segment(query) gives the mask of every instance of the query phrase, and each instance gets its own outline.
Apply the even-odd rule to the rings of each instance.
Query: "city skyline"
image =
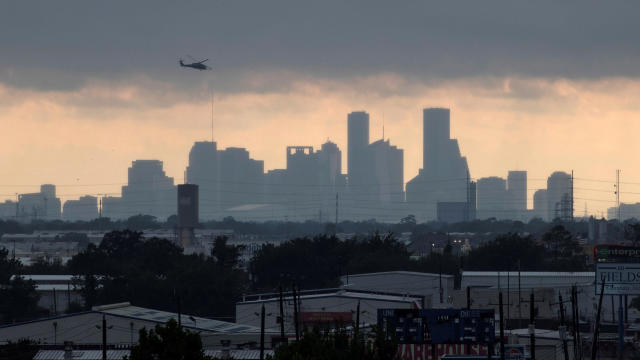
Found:
[[[404,150],[404,181],[414,178],[423,163],[420,137],[422,108],[436,106],[452,108],[451,136],[458,139],[473,178],[490,177],[515,169],[527,169],[530,189],[542,188],[550,172],[574,170],[577,178],[591,180],[577,189],[576,198],[586,199],[589,211],[601,213],[616,200],[612,190],[616,169],[622,169],[622,202],[640,201],[640,168],[633,166],[640,144],[636,140],[640,114],[635,100],[640,94],[639,52],[632,36],[640,26],[634,17],[639,5],[615,1],[606,6],[586,0],[578,11],[568,4],[508,4],[492,0],[480,4],[412,2],[394,7],[379,1],[360,3],[325,2],[309,7],[287,1],[277,0],[264,4],[241,5],[230,2],[203,2],[195,6],[164,4],[155,16],[141,17],[152,3],[120,4],[130,10],[122,14],[117,2],[108,5],[68,4],[72,11],[47,3],[14,3],[0,15],[0,42],[5,50],[0,62],[0,122],[6,135],[0,140],[0,199],[12,199],[16,192],[35,192],[41,182],[70,185],[58,190],[64,199],[75,199],[84,194],[116,193],[126,178],[126,169],[134,159],[162,159],[168,175],[181,182],[192,142],[211,139],[211,100],[213,95],[214,137],[220,148],[244,147],[269,170],[284,168],[283,147],[294,143],[318,147],[328,138],[346,152],[347,145],[345,114],[362,108],[371,115],[370,142],[381,138],[384,122],[385,137]],[[191,71],[177,66],[178,58],[187,54],[210,59],[211,72]],[[91,21],[97,12],[119,21],[119,27],[108,21]],[[582,211],[585,201],[576,201],[576,211]]]
[[[102,196],[100,195],[115,196],[119,196],[119,191],[113,192],[102,191],[82,193],[81,189],[89,187],[90,188],[112,186],[117,186],[118,188],[122,185],[126,185],[127,183],[123,181],[123,182],[111,184],[100,183],[86,184],[88,183],[68,184],[60,184],[61,187],[66,189],[73,188],[75,193],[71,196],[69,191],[62,191],[59,196],[63,201],[70,200],[75,200],[85,195]],[[528,187],[527,203],[529,209],[533,208],[533,200],[534,192],[538,189],[545,189],[546,175],[544,175],[540,178],[533,177],[528,180],[533,184]],[[575,207],[576,214],[582,214],[580,205],[589,202],[589,200],[583,200],[578,195],[577,197]],[[341,168],[343,173],[347,174],[348,166],[344,163],[348,163],[347,155],[343,155]],[[606,208],[604,208],[595,213],[589,213],[598,216],[605,214],[606,210],[612,205],[607,204]],[[176,181],[175,182],[176,185],[183,182],[184,178],[179,176],[175,176]],[[13,200],[15,196],[6,196],[12,194],[4,192],[4,198],[8,200]],[[483,177],[477,176],[473,176],[473,173],[470,179],[473,180],[481,179]],[[374,135],[369,136],[371,143],[376,141]],[[164,162],[166,171],[168,167],[167,162],[161,159],[157,159]],[[278,170],[276,169],[268,169],[264,168],[264,174],[272,170]],[[251,158],[259,158],[259,155],[251,154]],[[588,183],[598,179],[584,179]],[[456,121],[452,121],[452,127],[455,127]],[[237,147],[230,146],[226,148],[233,149]],[[460,144],[460,148],[464,148],[464,144]],[[403,184],[407,184],[409,181],[405,180]],[[483,176],[486,177],[496,176],[496,174],[488,176]],[[391,137],[385,135],[386,140]],[[453,111],[454,115],[451,117],[455,118],[455,111]],[[400,146],[402,150],[402,144],[396,144]],[[472,169],[472,163],[468,166]],[[185,169],[181,172],[186,174]],[[3,189],[8,187],[4,184]],[[596,189],[585,189],[588,190],[598,190]],[[408,149],[403,149],[406,153]],[[421,148],[419,152],[424,152]],[[634,201],[625,201],[629,203]],[[344,119],[345,124],[348,122]],[[137,159],[140,160],[148,160],[146,159]],[[343,148],[347,148],[346,144]],[[510,171],[514,169],[507,169]],[[593,199],[597,201],[600,199]],[[389,127],[387,124],[387,130]],[[462,154],[465,156],[468,154]],[[622,202],[624,202],[624,196]],[[526,167],[524,170],[527,171]]]
[[[281,218],[298,220],[331,218],[327,215],[335,211],[338,217],[338,195],[342,196],[342,218],[355,220],[359,219],[378,218],[388,222],[411,213],[419,221],[439,219],[449,222],[488,218],[528,220],[536,216],[548,221],[556,217],[571,218],[575,212],[573,174],[556,170],[547,179],[546,187],[532,190],[527,187],[527,170],[509,170],[507,179],[495,177],[471,178],[466,158],[462,153],[457,139],[451,137],[451,111],[447,108],[424,108],[423,113],[423,152],[425,159],[418,175],[407,183],[403,182],[404,150],[385,140],[370,141],[369,130],[370,116],[364,111],[351,112],[347,116],[349,147],[346,157],[351,164],[346,173],[342,172],[342,152],[336,144],[328,140],[315,153],[313,146],[286,146],[286,168],[264,171],[264,161],[253,159],[245,148],[233,147],[217,150],[217,143],[208,141],[195,142],[189,153],[189,165],[185,170],[185,183],[198,184],[203,188],[200,197],[202,218],[208,219],[232,215],[261,220]],[[122,219],[135,214],[150,214],[162,219],[174,213],[174,204],[177,182],[166,175],[162,160],[136,159],[128,170],[128,180],[119,194],[104,194],[99,203],[102,216]],[[2,217],[18,215],[18,209],[23,222],[27,218],[60,218],[61,204],[54,185],[41,185],[40,193],[20,195],[20,206],[2,202]],[[97,197],[85,196],[77,200],[66,200],[63,206],[72,212],[63,214],[65,219],[74,219],[73,208],[79,209],[83,206],[95,207]],[[53,213],[48,215],[47,204],[54,200],[59,204]],[[533,209],[527,210],[527,199],[532,191]],[[405,199],[404,183],[408,187]]]

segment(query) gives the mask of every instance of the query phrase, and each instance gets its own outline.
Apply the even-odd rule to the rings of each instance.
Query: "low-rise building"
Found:
[[[402,308],[415,308],[424,306],[424,296],[417,295],[345,289],[319,289],[319,290],[299,291],[297,304],[299,327],[300,331],[306,326],[310,328],[316,325],[332,326],[338,321],[350,326],[358,319],[357,308],[360,303],[359,321],[365,327],[377,323],[377,309]],[[236,303],[236,323],[251,326],[260,326],[260,316],[261,308],[264,304],[266,313],[265,328],[271,331],[280,331],[280,326],[277,320],[279,313],[280,300],[279,293],[246,295],[241,302]],[[293,293],[288,292],[283,295],[283,315],[286,334],[295,334]]]
[[[348,290],[358,290],[393,293],[400,294],[411,294],[423,296],[425,300],[424,307],[429,308],[450,307],[452,302],[451,293],[454,288],[454,276],[451,275],[441,274],[401,271],[384,272],[346,275],[341,277],[342,287]]]

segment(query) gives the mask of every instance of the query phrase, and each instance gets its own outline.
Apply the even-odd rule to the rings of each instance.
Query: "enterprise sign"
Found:
[[[640,295],[640,263],[596,263],[596,284],[595,289],[596,295],[599,295],[603,279],[605,283],[604,294],[607,295]]]

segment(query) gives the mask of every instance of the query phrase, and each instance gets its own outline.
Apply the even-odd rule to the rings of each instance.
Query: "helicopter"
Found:
[[[206,59],[201,61],[196,60],[190,56],[187,56],[194,62],[190,63],[184,63],[182,59],[179,60],[179,65],[182,67],[188,67],[202,71],[203,70],[211,70],[211,67],[208,66],[203,63],[207,61],[210,59]]]

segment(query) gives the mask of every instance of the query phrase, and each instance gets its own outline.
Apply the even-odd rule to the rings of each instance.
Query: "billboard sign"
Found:
[[[387,331],[387,336],[390,340],[394,338],[402,344],[482,344],[493,343],[495,335],[494,314],[494,309],[483,310],[477,309],[378,309],[378,326]]]
[[[596,263],[596,282],[595,291],[598,296],[601,287],[603,279],[605,283],[604,292],[605,295],[640,295],[640,263]]]
[[[606,245],[596,245],[593,250],[594,260],[596,262],[607,262],[630,263],[640,263],[640,247],[625,246],[612,244]]]

